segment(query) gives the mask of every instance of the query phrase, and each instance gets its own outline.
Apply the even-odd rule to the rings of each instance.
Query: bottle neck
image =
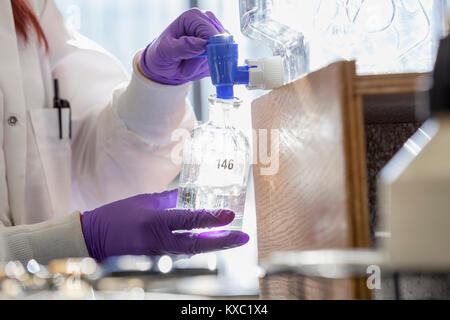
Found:
[[[218,103],[214,105],[210,104],[209,115],[209,122],[214,124],[217,125],[226,127],[231,125],[231,115],[232,111],[229,105]]]
[[[210,108],[209,111],[209,123],[219,126],[227,127],[232,126],[232,119],[234,112],[241,104],[241,100],[236,98],[232,99],[218,99],[215,95],[211,95],[209,99]]]

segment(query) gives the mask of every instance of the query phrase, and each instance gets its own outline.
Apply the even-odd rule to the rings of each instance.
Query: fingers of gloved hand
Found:
[[[210,211],[206,210],[188,210],[176,209],[162,212],[161,218],[166,222],[169,230],[188,230],[198,228],[207,228],[223,226],[229,224],[234,218],[234,212],[229,210],[223,209],[214,210]]]
[[[246,233],[238,231],[220,230],[222,231],[214,231],[199,233],[178,233],[173,235],[175,238],[177,246],[177,250],[181,253],[192,254],[204,253],[208,252],[233,248],[244,245],[249,241],[249,237]]]
[[[157,193],[149,194],[148,197],[148,207],[152,209],[164,209],[175,208],[176,206],[177,201],[178,189],[174,189],[174,190],[165,191],[161,193]]]
[[[197,56],[203,53],[206,49],[207,41],[203,39],[192,36],[182,36],[179,38],[170,40],[170,45],[164,46],[160,46],[160,55],[166,59],[172,60],[176,60],[189,59]],[[206,60],[205,58],[200,60]]]
[[[207,14],[198,9],[193,8],[187,11],[182,14],[175,22],[175,26],[173,26],[174,36],[177,38],[184,35],[193,36],[202,38],[206,40],[212,36],[222,32],[217,28],[217,22],[212,20]]]

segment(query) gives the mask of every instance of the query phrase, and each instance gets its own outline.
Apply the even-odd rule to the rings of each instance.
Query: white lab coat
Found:
[[[162,191],[179,172],[180,166],[171,160],[171,153],[182,141],[171,141],[171,132],[177,128],[192,129],[195,119],[192,109],[185,99],[189,85],[167,86],[150,81],[135,70],[131,80],[115,58],[90,41],[66,29],[62,17],[52,0],[30,0],[49,43],[50,50],[47,54],[32,35],[28,45],[16,36],[10,0],[0,0],[0,120],[0,222],[7,226],[12,225],[35,223],[68,214],[74,210],[82,211],[135,194]],[[53,108],[53,78],[59,79],[61,97],[69,100],[72,108],[72,140],[68,138],[68,112],[63,112],[63,127],[64,139],[59,140],[58,111]]]

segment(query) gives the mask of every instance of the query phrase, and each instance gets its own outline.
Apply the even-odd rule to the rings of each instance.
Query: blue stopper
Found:
[[[233,86],[239,84],[243,84],[248,85],[249,81],[249,74],[247,66],[238,66],[238,44],[234,42],[233,36],[228,34],[220,34],[211,37],[207,42],[206,50],[211,77],[213,85],[216,86],[217,98],[224,99],[234,99]]]

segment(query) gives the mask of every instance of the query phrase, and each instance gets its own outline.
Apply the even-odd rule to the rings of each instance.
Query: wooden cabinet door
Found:
[[[254,132],[254,154],[257,158],[253,170],[255,185],[259,259],[263,259],[272,252],[283,250],[310,250],[326,248],[352,248],[369,246],[369,232],[364,131],[363,123],[362,99],[355,94],[354,82],[355,76],[355,63],[346,61],[334,63],[323,69],[312,73],[256,99],[252,104],[252,117]],[[337,280],[278,276],[262,280],[260,285],[261,299],[328,299],[367,298],[371,297],[362,279]]]

